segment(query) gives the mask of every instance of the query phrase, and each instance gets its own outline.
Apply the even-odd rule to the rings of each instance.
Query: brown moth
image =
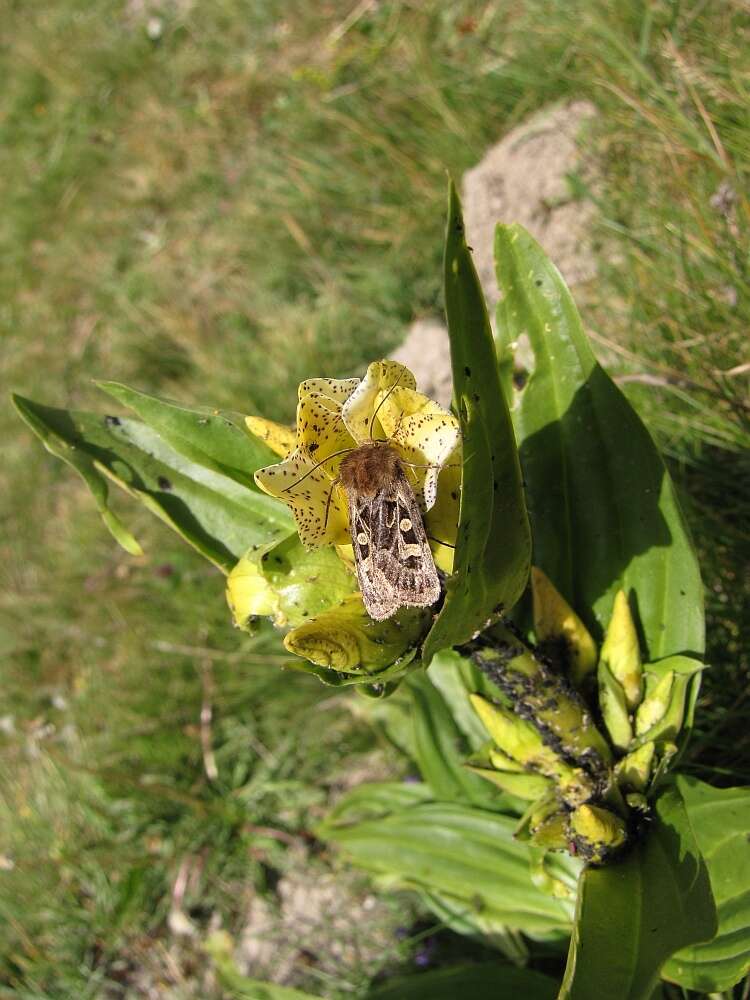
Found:
[[[440,594],[440,584],[415,495],[407,479],[399,454],[387,441],[372,440],[351,451],[340,463],[339,477],[348,497],[350,528],[358,579],[365,607],[371,619],[380,621],[389,618],[404,606],[426,607],[436,603]]]

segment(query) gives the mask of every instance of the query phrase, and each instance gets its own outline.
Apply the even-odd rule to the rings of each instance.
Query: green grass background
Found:
[[[290,419],[298,381],[313,374],[350,375],[397,344],[413,317],[441,314],[440,270],[446,169],[458,177],[511,127],[549,101],[588,97],[601,111],[585,142],[601,178],[593,191],[571,176],[572,193],[596,201],[599,275],[582,296],[585,324],[616,351],[620,373],[651,377],[626,386],[671,462],[704,564],[710,661],[689,768],[725,783],[746,781],[750,751],[747,719],[748,527],[748,331],[749,326],[750,16],[743,1],[628,0],[617,5],[588,0],[441,4],[435,0],[349,3],[107,0],[0,1],[0,322],[3,385],[54,405],[107,409],[88,379],[106,376],[182,400]],[[372,747],[374,737],[345,710],[346,698],[287,671],[273,637],[242,638],[229,627],[221,578],[139,509],[120,505],[147,554],[136,560],[115,548],[78,479],[41,450],[3,401],[0,772],[0,997],[138,997],[137,969],[147,966],[167,997],[213,996],[199,943],[170,954],[166,923],[179,866],[186,857],[201,859],[185,905],[201,935],[213,921],[238,933],[251,892],[267,893],[349,765]],[[351,995],[371,971],[318,981],[303,969],[299,982],[327,996]],[[208,776],[199,719],[209,703],[217,777]]]

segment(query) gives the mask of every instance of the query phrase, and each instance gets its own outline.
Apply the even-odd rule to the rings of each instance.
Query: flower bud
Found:
[[[376,681],[378,673],[401,663],[404,668],[414,659],[418,642],[426,631],[431,621],[429,609],[414,608],[402,609],[392,617],[383,621],[375,621],[368,616],[359,593],[353,593],[339,603],[290,631],[283,642],[287,650],[316,664],[342,673],[363,675],[363,680]]]
[[[474,661],[482,671],[536,727],[558,741],[565,753],[578,759],[588,759],[590,770],[604,771],[611,758],[611,749],[595,725],[590,713],[581,699],[564,680],[555,674],[512,632],[503,624],[496,624],[492,630],[493,637],[501,646],[480,648],[473,656]]]
[[[279,596],[264,577],[257,563],[246,554],[240,559],[227,578],[226,595],[235,626],[242,629],[249,629],[253,620],[258,617],[272,617],[277,625],[281,627],[285,624],[285,617],[280,613]]]
[[[482,745],[467,758],[466,763],[472,766],[516,773],[524,773],[524,767],[511,757],[496,748],[495,744],[490,740]]]
[[[227,579],[227,599],[237,626],[243,628],[255,617],[270,616],[277,627],[286,628],[297,626],[353,592],[356,586],[356,580],[332,549],[307,551],[296,535],[291,535],[281,541],[249,550],[232,570]]]
[[[631,711],[639,705],[642,697],[642,667],[637,633],[625,592],[621,590],[616,595],[610,621],[600,655],[600,660],[606,663],[615,679],[620,683],[624,692],[627,706]]]
[[[563,810],[558,810],[546,818],[533,829],[530,823],[531,840],[535,845],[551,850],[562,850],[567,848],[569,843],[569,826],[567,813]]]
[[[521,765],[505,754],[498,750],[491,747],[488,751],[488,757],[491,764],[496,770],[521,772],[523,769]]]
[[[627,831],[623,820],[607,809],[587,804],[582,804],[570,814],[570,829],[578,849],[582,856],[593,863],[600,863],[615,852],[627,842]]]
[[[640,736],[648,732],[663,718],[670,703],[675,676],[673,671],[668,671],[652,685],[652,688],[639,707],[635,718],[636,734]]]
[[[582,621],[560,594],[543,571],[537,567],[531,567],[531,583],[533,607],[534,631],[538,642],[559,639],[564,641],[568,657],[571,681],[578,687],[586,676],[595,669],[597,658],[596,645]]]
[[[638,812],[645,813],[648,811],[649,805],[647,797],[643,793],[637,792],[631,792],[626,795],[625,800],[629,808]]]
[[[598,670],[599,702],[603,719],[613,745],[622,752],[627,749],[632,739],[633,734],[624,692],[622,687],[612,674],[604,660],[600,660]]]
[[[500,771],[471,765],[467,765],[472,772],[491,782],[507,793],[527,801],[535,801],[550,792],[552,786],[549,780],[541,775],[530,773]]]
[[[495,704],[476,694],[470,696],[471,703],[491,736],[501,750],[526,768],[534,770],[554,780],[564,801],[574,805],[586,800],[594,793],[594,781],[580,768],[572,767],[563,760],[553,748],[546,746],[541,735],[531,722],[526,721],[504,706]]]
[[[650,781],[655,752],[655,745],[652,740],[643,744],[623,758],[616,766],[616,777],[620,786],[638,792],[644,792]]]

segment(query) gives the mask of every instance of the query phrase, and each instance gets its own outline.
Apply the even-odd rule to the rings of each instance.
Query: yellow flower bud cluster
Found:
[[[600,653],[584,624],[542,571],[533,567],[531,578],[536,649],[504,624],[493,628],[490,643],[476,645],[472,659],[501,692],[495,701],[476,693],[470,699],[491,740],[466,763],[471,769],[517,799],[531,802],[520,822],[516,835],[530,838],[539,848],[566,850],[594,864],[604,863],[626,849],[648,808],[648,791],[672,760],[687,708],[689,680],[701,665],[685,656],[674,656],[653,664],[643,664],[637,630],[625,592],[618,591]]]

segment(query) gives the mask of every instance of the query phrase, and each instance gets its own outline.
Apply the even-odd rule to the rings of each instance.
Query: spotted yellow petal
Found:
[[[303,543],[310,548],[331,543],[349,547],[347,497],[336,481],[342,460],[352,449],[372,439],[389,439],[403,461],[405,472],[423,510],[435,509],[427,526],[437,566],[446,571],[452,570],[460,486],[460,437],[457,419],[415,389],[414,375],[404,366],[390,360],[371,363],[363,380],[314,378],[300,384],[294,452],[288,453],[285,461],[258,471],[255,478],[261,489],[290,505]],[[259,421],[250,427],[269,433],[280,425],[271,425]]]
[[[376,412],[378,405],[389,392],[395,391],[394,386],[416,390],[416,381],[409,369],[397,362],[384,360],[370,363],[365,376],[343,406],[342,410],[343,418],[352,437],[360,444],[375,438],[382,439],[389,436],[379,423],[380,411]]]
[[[296,444],[296,434],[294,428],[257,416],[245,416],[245,422],[250,433],[264,441],[271,450],[282,457],[286,457],[294,448]]]
[[[308,379],[299,384],[298,397],[299,401],[312,394],[321,395],[342,406],[360,384],[360,378],[339,379],[324,378],[320,377]]]
[[[384,431],[399,452],[407,468],[412,472],[418,485],[415,491],[423,500],[425,510],[429,510],[436,502],[438,477],[440,470],[454,451],[460,439],[460,431],[457,419],[438,404],[423,394],[411,389],[403,389],[399,386],[384,400],[379,416]]]
[[[332,480],[336,478],[339,466],[345,453],[357,446],[343,421],[340,403],[320,393],[311,392],[299,401],[297,413],[297,449],[316,463],[320,463],[322,471]]]
[[[426,514],[424,520],[429,542],[436,565],[447,574],[453,571],[460,502],[461,476],[461,447],[460,443],[440,472],[438,479],[437,498],[435,504]]]
[[[344,544],[349,541],[347,512],[345,498],[340,487],[333,482],[320,465],[298,449],[283,462],[257,470],[254,476],[256,484],[266,493],[284,502],[292,509],[300,538],[306,547],[312,548],[328,544]]]

